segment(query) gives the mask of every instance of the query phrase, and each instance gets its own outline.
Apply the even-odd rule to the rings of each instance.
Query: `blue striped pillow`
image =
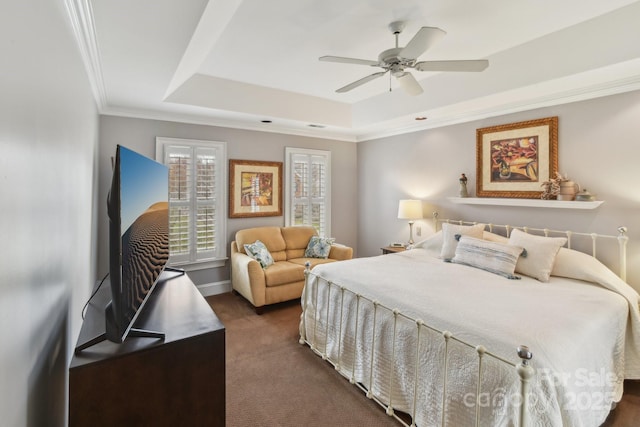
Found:
[[[455,255],[451,260],[452,263],[462,264],[481,269],[503,276],[509,279],[520,279],[519,276],[514,275],[515,268],[518,260],[523,251],[523,247],[479,239],[467,236],[461,236],[455,251]]]

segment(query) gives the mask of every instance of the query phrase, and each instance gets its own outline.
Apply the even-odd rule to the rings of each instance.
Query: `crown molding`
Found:
[[[640,75],[591,85],[533,98],[523,99],[513,102],[494,105],[487,108],[468,109],[444,114],[440,117],[435,116],[424,123],[394,126],[390,123],[389,128],[378,131],[372,131],[352,129],[307,129],[275,123],[265,124],[259,123],[259,119],[243,120],[228,119],[212,116],[205,116],[147,109],[135,109],[119,107],[104,106],[99,110],[102,115],[158,120],[238,129],[326,139],[357,143],[437,128],[542,108],[582,101],[639,90],[640,90]]]
[[[259,123],[259,119],[248,121],[226,119],[213,116],[203,116],[147,109],[137,109],[107,106],[99,110],[101,115],[176,122],[189,124],[213,126],[243,130],[265,132],[289,135],[327,139],[348,142],[357,142],[356,136],[351,133],[326,128],[318,129],[311,128],[307,129],[271,123],[267,124]]]
[[[81,57],[88,75],[90,84],[99,110],[106,108],[107,102],[106,88],[104,82],[100,57],[95,29],[93,12],[90,0],[65,0],[65,4],[70,21],[71,27],[80,51]]]

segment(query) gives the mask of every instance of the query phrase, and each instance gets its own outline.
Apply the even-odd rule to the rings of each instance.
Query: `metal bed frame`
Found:
[[[416,366],[414,380],[413,407],[409,415],[411,419],[411,425],[394,410],[393,381],[396,371],[390,372],[388,401],[384,401],[373,393],[371,389],[356,381],[355,374],[355,354],[351,373],[348,377],[349,381],[363,391],[367,397],[373,400],[386,410],[386,414],[393,417],[406,427],[415,426],[416,412],[418,407],[417,396],[417,386],[420,380],[417,358],[422,336],[428,331],[440,335],[444,341],[444,354],[441,362],[443,369],[442,411],[440,417],[442,426],[446,426],[447,390],[447,376],[454,369],[449,366],[449,346],[452,341],[457,342],[471,351],[475,351],[477,356],[477,380],[475,394],[475,425],[480,426],[479,417],[484,358],[491,358],[515,370],[519,379],[519,394],[515,397],[519,403],[519,426],[528,427],[530,418],[527,410],[529,399],[529,380],[536,374],[530,363],[533,355],[527,346],[521,345],[515,349],[521,362],[514,363],[490,352],[485,346],[467,342],[455,336],[447,330],[441,330],[425,322],[402,313],[398,310],[351,291],[340,284],[325,280],[313,273],[307,263],[305,274],[305,284],[301,300],[303,310],[300,327],[300,344],[307,344],[315,353],[335,367],[343,376],[347,376],[342,370],[343,359],[347,357],[339,339],[338,356],[331,357],[327,351],[328,336],[331,332],[329,326],[329,303],[325,313],[318,312],[318,295],[320,286],[324,286],[329,296],[332,292],[340,292],[340,325],[337,325],[337,336],[342,337],[344,301],[346,293],[356,298],[355,326],[356,330],[353,354],[358,344],[358,328],[365,326],[358,324],[360,308],[363,303],[372,304],[374,309],[372,327],[371,357],[369,371],[369,384],[373,385],[375,351],[376,321],[379,312],[386,311],[393,315],[393,337],[392,366],[394,366],[396,354],[396,334],[399,318],[415,324],[416,344]],[[485,224],[487,231],[493,232],[497,229],[503,229],[508,237],[514,228],[546,236],[557,235],[567,236],[567,247],[572,248],[572,239],[577,236],[591,238],[591,256],[596,257],[596,244],[599,239],[617,239],[619,247],[619,276],[626,281],[626,247],[628,239],[626,227],[618,227],[618,235],[603,235],[592,233],[586,233],[504,225]],[[311,297],[314,309],[313,318],[313,332],[307,335],[305,313],[309,304]],[[435,229],[443,222],[465,225],[472,225],[478,223],[458,220],[439,220],[434,212]],[[314,293],[307,294],[309,280],[312,276],[317,278]],[[325,316],[325,330],[318,330],[320,316]]]

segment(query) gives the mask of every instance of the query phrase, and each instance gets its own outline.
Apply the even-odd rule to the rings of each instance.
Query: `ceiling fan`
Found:
[[[405,47],[399,47],[398,42],[399,35],[405,27],[405,21],[396,21],[389,24],[388,28],[395,36],[395,48],[385,50],[379,54],[377,61],[335,56],[323,56],[318,59],[321,61],[365,65],[381,68],[385,71],[380,71],[353,82],[336,90],[339,93],[347,92],[383,75],[388,72],[395,77],[404,91],[413,96],[423,93],[423,89],[412,74],[405,70],[409,68],[419,71],[436,71],[479,72],[487,68],[489,64],[487,60],[463,60],[423,61],[417,62],[417,58],[446,35],[445,31],[436,27],[422,27],[414,36]]]

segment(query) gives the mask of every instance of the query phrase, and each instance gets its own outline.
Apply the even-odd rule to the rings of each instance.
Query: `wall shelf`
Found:
[[[448,197],[448,200],[454,203],[459,204],[491,205],[500,206],[534,207],[549,208],[574,209],[594,209],[599,207],[605,201],[564,201],[552,200],[530,199],[504,198],[486,198],[470,197],[466,198],[456,197]]]

